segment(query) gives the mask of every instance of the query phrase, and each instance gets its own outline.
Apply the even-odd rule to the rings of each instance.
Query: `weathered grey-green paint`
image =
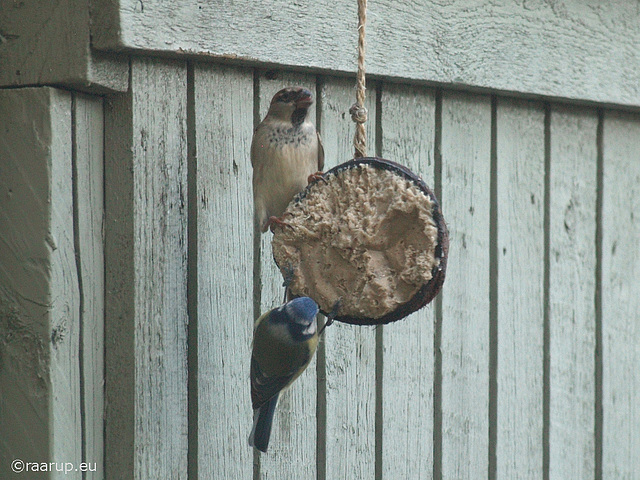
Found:
[[[490,265],[489,260],[490,230],[491,102],[490,97],[453,93],[445,93],[442,99],[442,189],[441,200],[450,231],[450,253],[447,268],[447,280],[442,292],[442,331],[441,335],[442,371],[442,478],[485,478],[488,474],[489,444],[489,375]]]
[[[543,475],[543,376],[544,334],[544,226],[545,152],[544,129],[545,113],[542,105],[534,102],[499,99],[496,108],[496,131],[497,259],[498,285],[497,300],[497,365],[496,470],[498,478],[540,479]]]
[[[102,364],[103,295],[102,274],[102,175],[102,100],[49,88],[27,88],[16,90],[0,90],[0,190],[0,339],[0,476],[10,479],[12,462],[68,462],[78,465],[85,458],[100,465],[100,470],[87,478],[102,478],[103,369]],[[80,478],[80,474],[72,471],[68,478]],[[28,467],[23,464],[25,476],[30,476]],[[50,478],[46,472],[40,478]]]
[[[640,106],[640,88],[636,72],[640,70],[640,29],[640,11],[634,2],[603,3],[598,1],[566,0],[559,2],[523,2],[516,0],[475,0],[471,2],[454,2],[377,0],[368,3],[367,30],[367,72],[377,76],[433,82],[464,88],[470,87],[626,105]],[[256,2],[249,0],[226,2],[135,0],[99,0],[92,3],[94,19],[92,30],[94,46],[107,51],[143,51],[210,56],[223,60],[266,63],[345,74],[353,71],[356,59],[356,0],[321,0]]]
[[[52,2],[44,2],[37,0],[25,0],[19,1],[3,0],[0,4],[0,87],[9,86],[42,85],[65,85],[71,88],[93,92],[126,91],[127,85],[128,62],[126,57],[112,53],[92,51],[90,43],[90,8],[88,0],[63,0]]]
[[[640,470],[640,437],[638,433],[640,429],[640,382],[638,375],[640,356],[640,214],[640,115],[606,111],[603,119],[601,196],[602,200],[601,251],[601,305],[600,309],[602,365],[602,426],[603,430],[602,461],[603,478],[634,478]]]
[[[251,239],[253,233],[251,187],[250,145],[253,128],[253,70],[209,65],[194,66],[194,101],[196,141],[196,191],[189,194],[190,201],[197,201],[197,236],[197,270],[189,275],[197,275],[197,317],[189,320],[196,322],[198,346],[197,434],[197,465],[200,478],[218,479],[233,478],[251,478],[253,453],[246,443],[252,420],[251,403],[239,400],[246,398],[253,325],[253,245]]]
[[[596,258],[595,239],[596,232],[597,136],[598,117],[596,110],[559,107],[551,109],[550,158],[550,255],[549,336],[550,376],[549,381],[550,409],[550,443],[555,447],[550,450],[550,478],[593,478],[595,471],[595,362],[594,358],[596,326],[595,304]]]
[[[72,3],[63,1],[37,36],[22,16],[31,3],[17,5],[0,23],[0,85],[58,84],[95,92],[126,90],[103,98],[48,87],[0,89],[0,475],[9,477],[12,460],[98,463],[98,471],[83,478],[187,478],[189,471],[203,478],[529,478],[574,476],[633,479],[640,466],[638,451],[640,376],[638,369],[640,275],[638,199],[640,118],[621,109],[638,106],[636,10],[628,4],[586,6],[573,0],[557,4],[478,1],[470,5],[370,2],[368,69],[384,81],[368,83],[369,150],[412,167],[437,191],[452,235],[448,277],[438,303],[381,330],[337,324],[327,330],[316,361],[281,399],[269,454],[257,456],[246,446],[251,417],[248,371],[253,316],[281,302],[281,279],[270,257],[270,232],[253,242],[249,149],[253,127],[265,113],[271,96],[282,86],[301,83],[319,94],[314,114],[324,139],[327,168],[351,158],[353,125],[347,112],[355,97],[353,76],[355,4],[296,3],[277,9],[233,3],[216,6],[185,1],[172,3],[123,1],[94,3],[93,45],[125,52],[124,62],[110,55],[99,78],[90,73],[101,55],[88,47],[88,13],[78,0],[74,16],[61,15]],[[503,91],[576,100],[565,104],[507,98]],[[48,55],[48,44],[73,45],[72,49],[55,49],[62,62]],[[103,157],[106,218],[102,226]],[[157,58],[191,53],[190,61]],[[188,392],[188,367],[198,389]],[[437,90],[407,83],[437,82]],[[458,90],[488,89],[494,96]],[[12,70],[17,62],[24,66],[19,79]],[[595,108],[578,107],[583,102],[603,102]]]
[[[0,26],[0,86],[52,84],[97,91],[126,90],[127,53],[200,56],[201,60],[272,65],[344,75],[353,71],[356,58],[356,0],[339,0],[255,2],[247,0],[227,2],[136,0],[66,0],[46,5],[34,0],[15,2],[4,0]],[[448,2],[379,0],[368,4],[367,73],[381,77],[504,92],[640,107],[640,89],[636,72],[640,70],[639,35],[640,12],[634,2],[601,3],[596,1],[566,0],[559,2],[522,2],[515,0],[476,0],[472,2]]]
[[[125,471],[128,478],[186,478],[187,456],[187,141],[186,117],[187,71],[185,62],[135,58],[132,62],[130,91],[108,102],[105,118],[106,143],[105,148],[105,258],[106,284],[105,359],[106,363],[105,456],[105,477],[117,478]]]

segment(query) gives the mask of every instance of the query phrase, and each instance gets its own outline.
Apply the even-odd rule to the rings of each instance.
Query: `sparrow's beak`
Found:
[[[308,108],[313,102],[313,97],[311,93],[307,90],[303,90],[300,94],[300,96],[296,101],[296,108]]]

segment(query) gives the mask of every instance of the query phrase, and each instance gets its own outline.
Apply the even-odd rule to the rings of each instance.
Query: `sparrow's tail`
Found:
[[[249,437],[249,445],[254,447],[263,452],[266,452],[270,438],[272,425],[275,409],[279,395],[277,394],[258,409],[254,411],[254,421],[252,430]]]

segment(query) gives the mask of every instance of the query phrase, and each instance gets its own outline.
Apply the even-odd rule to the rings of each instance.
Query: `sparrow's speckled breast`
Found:
[[[282,127],[277,127],[270,131],[267,138],[271,148],[282,148],[286,146],[290,146],[297,147],[310,145],[315,136],[315,129],[302,126],[295,127],[293,126],[288,128]]]
[[[312,124],[306,123],[297,127],[282,125],[275,126],[263,132],[264,143],[260,143],[259,154],[265,160],[258,165],[254,165],[254,186],[255,192],[264,202],[266,216],[280,216],[295,194],[306,188],[308,175],[317,172],[318,142],[316,132]]]

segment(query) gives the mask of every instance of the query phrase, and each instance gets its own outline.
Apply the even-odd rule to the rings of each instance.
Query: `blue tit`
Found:
[[[256,321],[250,370],[251,396],[254,413],[254,423],[249,438],[249,444],[262,452],[266,452],[270,438],[272,423],[276,405],[280,392],[291,384],[306,368],[314,355],[318,342],[318,332],[316,318],[318,306],[310,297],[300,297],[292,300],[264,314]]]

